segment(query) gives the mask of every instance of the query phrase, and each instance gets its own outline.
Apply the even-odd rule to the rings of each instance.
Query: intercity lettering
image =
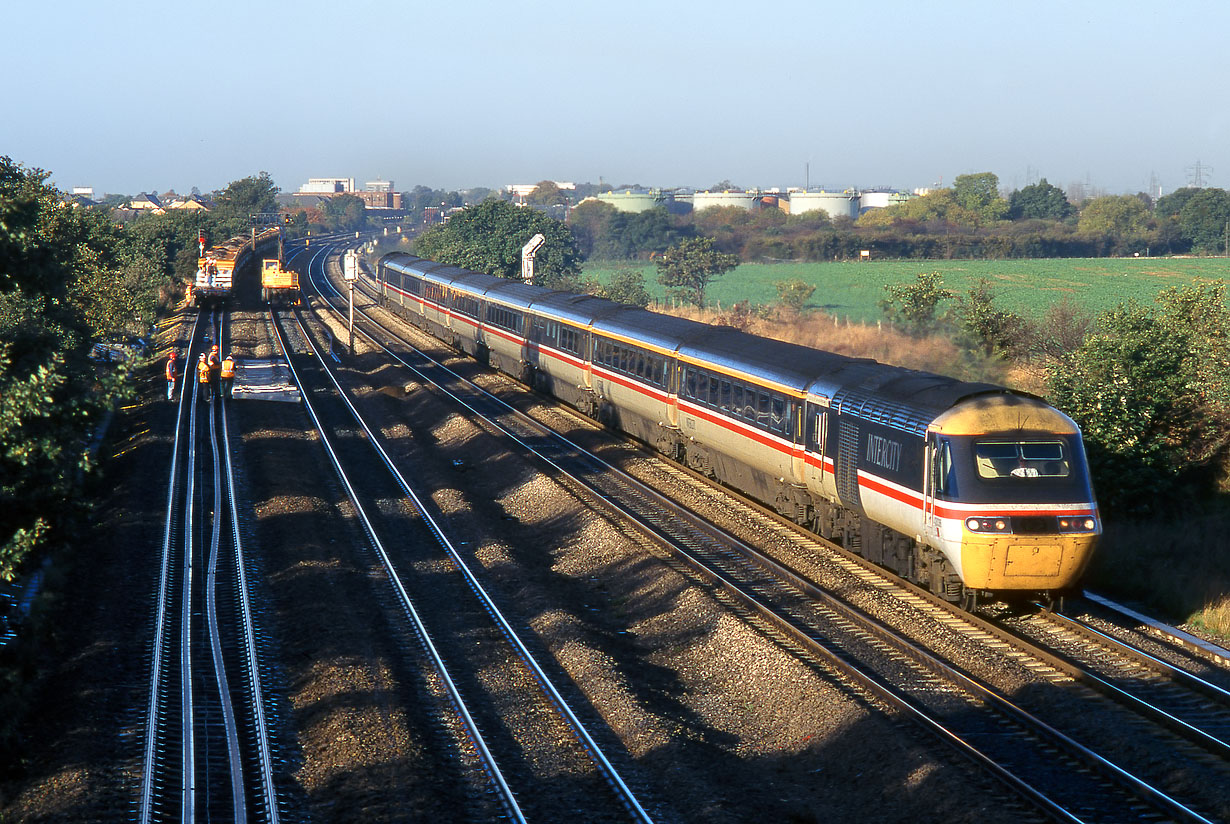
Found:
[[[899,470],[902,448],[902,443],[874,435],[868,435],[866,458],[867,462],[894,472]]]

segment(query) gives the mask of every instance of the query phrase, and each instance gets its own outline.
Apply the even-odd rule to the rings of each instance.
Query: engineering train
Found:
[[[1079,428],[1068,416],[1032,395],[985,383],[974,383],[833,353],[666,315],[588,295],[567,293],[473,272],[394,251],[380,258],[371,279],[383,305],[439,339],[710,477],[757,500],[873,562],[968,609],[989,601],[1053,600],[1075,589],[1102,532]]]
[[[238,236],[205,250],[203,255],[198,258],[198,267],[192,289],[192,299],[197,306],[227,301],[232,293],[234,276],[257,254],[276,247],[280,233],[279,228],[265,230],[252,236]]]

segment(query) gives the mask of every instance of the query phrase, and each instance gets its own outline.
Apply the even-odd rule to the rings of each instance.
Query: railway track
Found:
[[[909,715],[995,774],[1052,817],[1061,820],[1211,820],[1196,809],[1208,799],[1199,795],[1191,808],[1173,794],[1163,791],[1046,722],[1044,713],[1009,701],[994,684],[973,678],[922,650],[917,642],[850,606],[839,602],[785,566],[768,561],[760,553],[697,521],[693,516],[636,484],[587,452],[524,419],[483,390],[459,389],[459,377],[386,331],[368,327],[363,332],[423,381],[433,383],[547,465],[558,478],[567,478],[590,504],[635,521],[641,529],[672,548],[702,575],[738,599],[744,610],[785,630],[860,692]],[[928,605],[932,621],[997,649],[1005,646],[1003,636],[949,611],[942,613],[938,602]],[[1039,674],[1053,665],[1056,658],[1042,651],[1012,650],[1005,654],[1027,669]],[[1069,672],[1042,674],[1054,685],[1073,676]]]
[[[178,394],[155,616],[154,636],[138,814],[140,822],[191,821],[219,818],[239,822],[279,822],[280,813],[273,773],[270,731],[257,658],[256,633],[249,601],[231,464],[226,399],[217,397],[207,404],[197,400],[191,367],[210,340],[222,340],[225,320],[213,317],[204,323],[198,313],[188,343],[185,374]]]
[[[596,722],[580,718],[517,630],[471,572],[437,517],[381,445],[381,439],[339,390],[321,346],[298,320],[289,330],[280,316],[274,323],[315,427],[371,544],[398,610],[406,617],[407,633],[415,638],[447,726],[454,731],[457,753],[467,766],[474,809],[466,813],[478,819],[556,820],[570,810],[592,821],[650,821],[649,816],[590,730]],[[567,795],[551,784],[552,773],[592,774]],[[385,471],[370,471],[376,456]],[[570,741],[568,746],[551,745],[563,739]]]

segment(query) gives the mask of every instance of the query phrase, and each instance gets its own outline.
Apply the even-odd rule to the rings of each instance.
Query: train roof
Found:
[[[506,278],[494,277],[495,282],[486,287],[483,291],[484,297],[522,309],[527,309],[537,300],[541,299],[549,290],[519,281],[510,280]]]
[[[674,353],[683,342],[712,327],[686,319],[656,313],[642,308],[628,307],[625,311],[595,320],[593,330],[622,338],[638,341],[662,350]]]
[[[857,359],[793,343],[757,336],[728,327],[716,327],[711,334],[698,336],[679,349],[680,358],[714,363],[725,370],[749,375],[760,380],[776,384],[798,394],[803,394],[819,375],[834,374],[855,364],[876,364],[872,360]]]
[[[532,309],[536,312],[552,319],[564,321],[583,327],[587,327],[598,319],[630,309],[627,305],[591,295],[552,291],[544,293],[533,302]]]
[[[997,397],[1016,410],[1038,404],[1017,405],[1012,399],[1031,399],[1044,406],[1042,399],[993,384],[967,381],[824,351],[807,346],[758,336],[729,327],[719,327],[588,296],[547,290],[531,285],[440,266],[406,253],[389,253],[381,261],[437,279],[467,275],[466,287],[473,289],[481,278],[496,282],[486,290],[493,297],[582,325],[592,322],[593,330],[678,355],[684,361],[713,366],[720,371],[776,386],[798,396],[805,395],[840,412],[920,434],[940,416],[974,398],[982,405]]]

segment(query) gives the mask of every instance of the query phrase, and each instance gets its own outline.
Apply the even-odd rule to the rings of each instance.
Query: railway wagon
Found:
[[[589,296],[571,295],[449,268],[403,253],[391,253],[378,262],[375,285],[394,311],[466,352],[489,353],[492,334],[503,342],[494,366],[728,486],[745,493],[903,577],[971,607],[981,598],[1053,597],[1077,586],[1102,531],[1078,427],[1065,415],[1034,396],[986,383],[974,383],[836,354],[621,305]],[[476,322],[454,327],[441,324],[461,304]],[[518,316],[490,323],[490,309]]]
[[[254,256],[275,247],[279,236],[279,229],[269,229],[253,236],[238,236],[206,249],[203,255],[198,258],[198,267],[192,289],[192,300],[198,306],[227,301],[232,294],[235,276]]]

